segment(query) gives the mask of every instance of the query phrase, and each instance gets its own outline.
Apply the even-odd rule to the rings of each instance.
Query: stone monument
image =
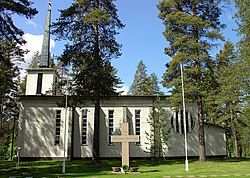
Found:
[[[122,123],[121,127],[121,131],[122,135],[117,135],[111,136],[111,142],[121,142],[122,144],[122,166],[126,166],[125,165],[129,167],[129,143],[132,142],[139,142],[139,135],[129,135],[129,123]]]

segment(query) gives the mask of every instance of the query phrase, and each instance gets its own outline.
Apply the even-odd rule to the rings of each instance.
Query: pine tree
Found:
[[[25,33],[21,29],[16,26],[15,25],[12,19],[12,15],[15,14],[22,16],[24,16],[27,18],[32,18],[36,13],[37,15],[37,11],[36,9],[31,7],[32,3],[31,1],[27,0],[1,0],[0,3],[0,10],[1,14],[0,19],[0,37],[1,41],[3,40],[12,41],[20,45],[26,42],[24,40],[21,36]]]
[[[15,63],[15,59],[20,56],[19,53],[19,48],[13,48],[14,45],[10,42],[4,41],[6,42],[1,43],[0,41],[1,50],[2,54],[0,62],[0,120],[1,139],[0,146],[1,144],[0,156],[5,159],[9,157],[7,153],[11,138],[11,126],[12,120],[16,119],[18,115],[18,103],[16,97],[17,99],[18,89],[18,84],[17,77],[19,73],[18,67]]]
[[[241,36],[241,39],[238,45],[239,49],[238,49],[240,57],[240,58],[244,64],[241,70],[245,72],[244,74],[245,78],[245,84],[247,84],[244,90],[247,92],[247,101],[246,105],[244,109],[245,117],[244,115],[246,122],[249,124],[243,129],[243,135],[240,137],[244,140],[242,140],[248,148],[243,148],[248,151],[248,156],[250,153],[250,143],[248,137],[245,137],[244,134],[250,133],[250,119],[246,116],[250,116],[249,115],[250,96],[249,98],[250,84],[249,80],[250,72],[250,21],[249,17],[250,15],[250,11],[249,7],[250,5],[250,1],[246,0],[235,0],[236,6],[238,9],[237,17],[238,27],[238,31]]]
[[[234,148],[234,153],[236,157],[240,157],[240,137],[239,139],[240,132],[239,128],[245,123],[243,118],[244,112],[243,110],[245,103],[246,94],[244,88],[245,84],[244,77],[244,71],[242,71],[242,67],[244,67],[242,61],[238,59],[234,50],[234,47],[232,43],[227,41],[224,46],[224,49],[220,51],[217,55],[218,67],[216,72],[217,76],[216,80],[218,84],[217,93],[214,95],[215,101],[214,101],[218,108],[218,119],[217,123],[221,124],[221,123],[225,124],[228,129],[228,136],[232,139]]]
[[[149,87],[147,88],[151,89],[149,91],[150,95],[163,95],[164,93],[160,91],[159,83],[157,75],[154,73],[153,73],[148,77],[149,79]]]
[[[250,15],[250,11],[249,7],[250,5],[250,1],[246,0],[235,0],[236,6],[238,9],[238,13],[236,14],[238,18],[238,31],[241,36],[241,39],[239,45],[239,50],[241,59],[245,60],[246,63],[249,69],[250,63],[250,29],[250,21],[249,17]],[[249,71],[248,69],[248,77],[249,75]]]
[[[22,36],[24,34],[23,31],[16,26],[15,25],[12,19],[13,14],[16,14],[20,16],[24,16],[27,18],[31,18],[37,13],[36,9],[31,7],[32,3],[27,0],[1,0],[0,3],[0,57],[0,134],[2,135],[1,139],[2,148],[6,148],[6,144],[10,144],[9,143],[10,138],[8,132],[5,132],[7,128],[3,127],[9,122],[8,120],[16,117],[17,109],[17,102],[15,98],[17,91],[17,80],[15,80],[19,73],[17,62],[21,62],[24,52],[19,46],[25,43],[25,42]],[[6,155],[6,154],[3,149],[0,150],[2,156]],[[6,120],[6,123],[2,122]],[[5,137],[8,140],[4,140]]]
[[[208,91],[213,87],[213,62],[209,53],[214,44],[211,42],[223,38],[219,30],[224,26],[220,24],[219,18],[221,14],[221,10],[219,7],[219,1],[209,0],[204,1],[204,0],[189,1],[185,0],[162,0],[158,5],[160,20],[161,18],[165,26],[164,35],[170,46],[165,49],[165,53],[173,58],[167,66],[167,69],[164,75],[164,85],[172,90],[172,102],[179,106],[181,102],[181,89],[180,70],[179,66],[181,62],[184,65],[185,91],[186,102],[193,102],[197,103],[198,113],[198,126],[199,148],[199,160],[202,162],[206,161],[204,127],[204,100],[207,96]]]
[[[39,66],[39,64],[41,56],[39,53],[39,51],[36,51],[33,55],[29,64],[28,63],[28,68],[31,69],[38,68]]]
[[[158,83],[158,79],[155,73],[154,73],[149,76],[147,74],[147,68],[143,61],[141,60],[138,65],[137,68],[136,72],[134,76],[134,80],[131,86],[130,85],[129,94],[132,95],[159,95],[163,94],[160,90]]]
[[[117,95],[115,91],[115,86],[120,83],[118,77],[113,74],[115,70],[111,64],[110,59],[119,57],[121,55],[119,51],[121,46],[116,42],[115,37],[118,33],[117,30],[123,28],[123,25],[119,19],[117,14],[117,10],[112,0],[108,1],[104,0],[77,0],[68,8],[60,11],[61,13],[59,18],[56,23],[53,24],[54,28],[53,33],[60,39],[66,39],[70,41],[70,43],[66,45],[62,55],[59,59],[66,65],[70,65],[73,72],[72,93],[76,96],[74,101],[81,102],[78,98],[83,98],[83,100],[88,100],[93,101],[95,105],[94,124],[93,149],[93,163],[99,163],[99,139],[100,117],[100,101],[108,99],[111,95]]]
[[[150,119],[149,121],[151,125],[151,133],[146,133],[149,141],[148,145],[150,145],[150,147],[149,152],[154,161],[158,162],[160,163],[163,156],[163,152],[164,146],[168,146],[168,142],[170,137],[171,131],[170,125],[170,121],[167,113],[163,106],[162,102],[165,102],[158,97],[157,97],[156,101],[153,103],[153,107],[150,115]]]
[[[146,83],[147,79],[147,71],[146,66],[142,60],[141,60],[138,65],[137,68],[136,72],[134,76],[134,80],[131,86],[130,85],[129,94],[134,95],[144,95],[144,92],[142,88],[145,83]]]

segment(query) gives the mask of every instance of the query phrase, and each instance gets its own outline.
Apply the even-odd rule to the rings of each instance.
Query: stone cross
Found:
[[[122,144],[122,166],[127,165],[129,168],[129,143],[132,142],[139,142],[139,135],[129,135],[129,123],[122,123],[121,130],[122,135],[119,135],[111,136],[111,142],[121,142]]]

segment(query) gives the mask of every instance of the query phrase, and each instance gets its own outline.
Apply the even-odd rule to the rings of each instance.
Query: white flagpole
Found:
[[[183,115],[184,119],[183,117],[184,123],[184,132],[185,148],[185,170],[186,172],[189,171],[188,164],[188,160],[187,145],[187,135],[186,120],[186,115],[185,100],[184,87],[184,83],[183,68],[182,63],[180,64],[181,72],[181,76],[182,88],[182,92],[183,108]]]
[[[66,130],[67,126],[67,115],[68,99],[68,76],[66,72],[66,84],[65,99],[65,114],[64,129],[64,136],[63,151],[64,151],[63,156],[62,172],[64,175],[65,173],[65,169],[66,153],[66,136],[67,128]]]

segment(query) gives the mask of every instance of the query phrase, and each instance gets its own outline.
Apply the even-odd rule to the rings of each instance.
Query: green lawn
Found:
[[[159,177],[170,176],[174,177],[181,176],[187,177],[188,176],[195,176],[199,177],[206,176],[216,175],[220,177],[227,175],[227,177],[236,177],[235,174],[246,175],[250,176],[250,159],[210,159],[205,163],[200,163],[194,160],[190,160],[189,167],[190,171],[187,173],[184,172],[184,160],[168,160],[159,165],[149,161],[131,161],[131,166],[139,166],[140,173],[118,174],[111,174],[111,167],[120,165],[122,163],[120,161],[110,160],[103,160],[101,166],[93,166],[90,161],[70,161],[66,162],[66,174],[64,175],[61,174],[61,166],[62,162],[56,161],[47,161],[25,162],[21,162],[19,167],[16,167],[16,162],[0,161],[0,177],[10,177],[8,176],[26,177],[30,176],[35,177],[91,177],[95,178],[104,177],[109,177],[113,178],[118,177],[134,177],[132,178],[141,177]],[[238,177],[244,177],[242,176],[237,176]]]

